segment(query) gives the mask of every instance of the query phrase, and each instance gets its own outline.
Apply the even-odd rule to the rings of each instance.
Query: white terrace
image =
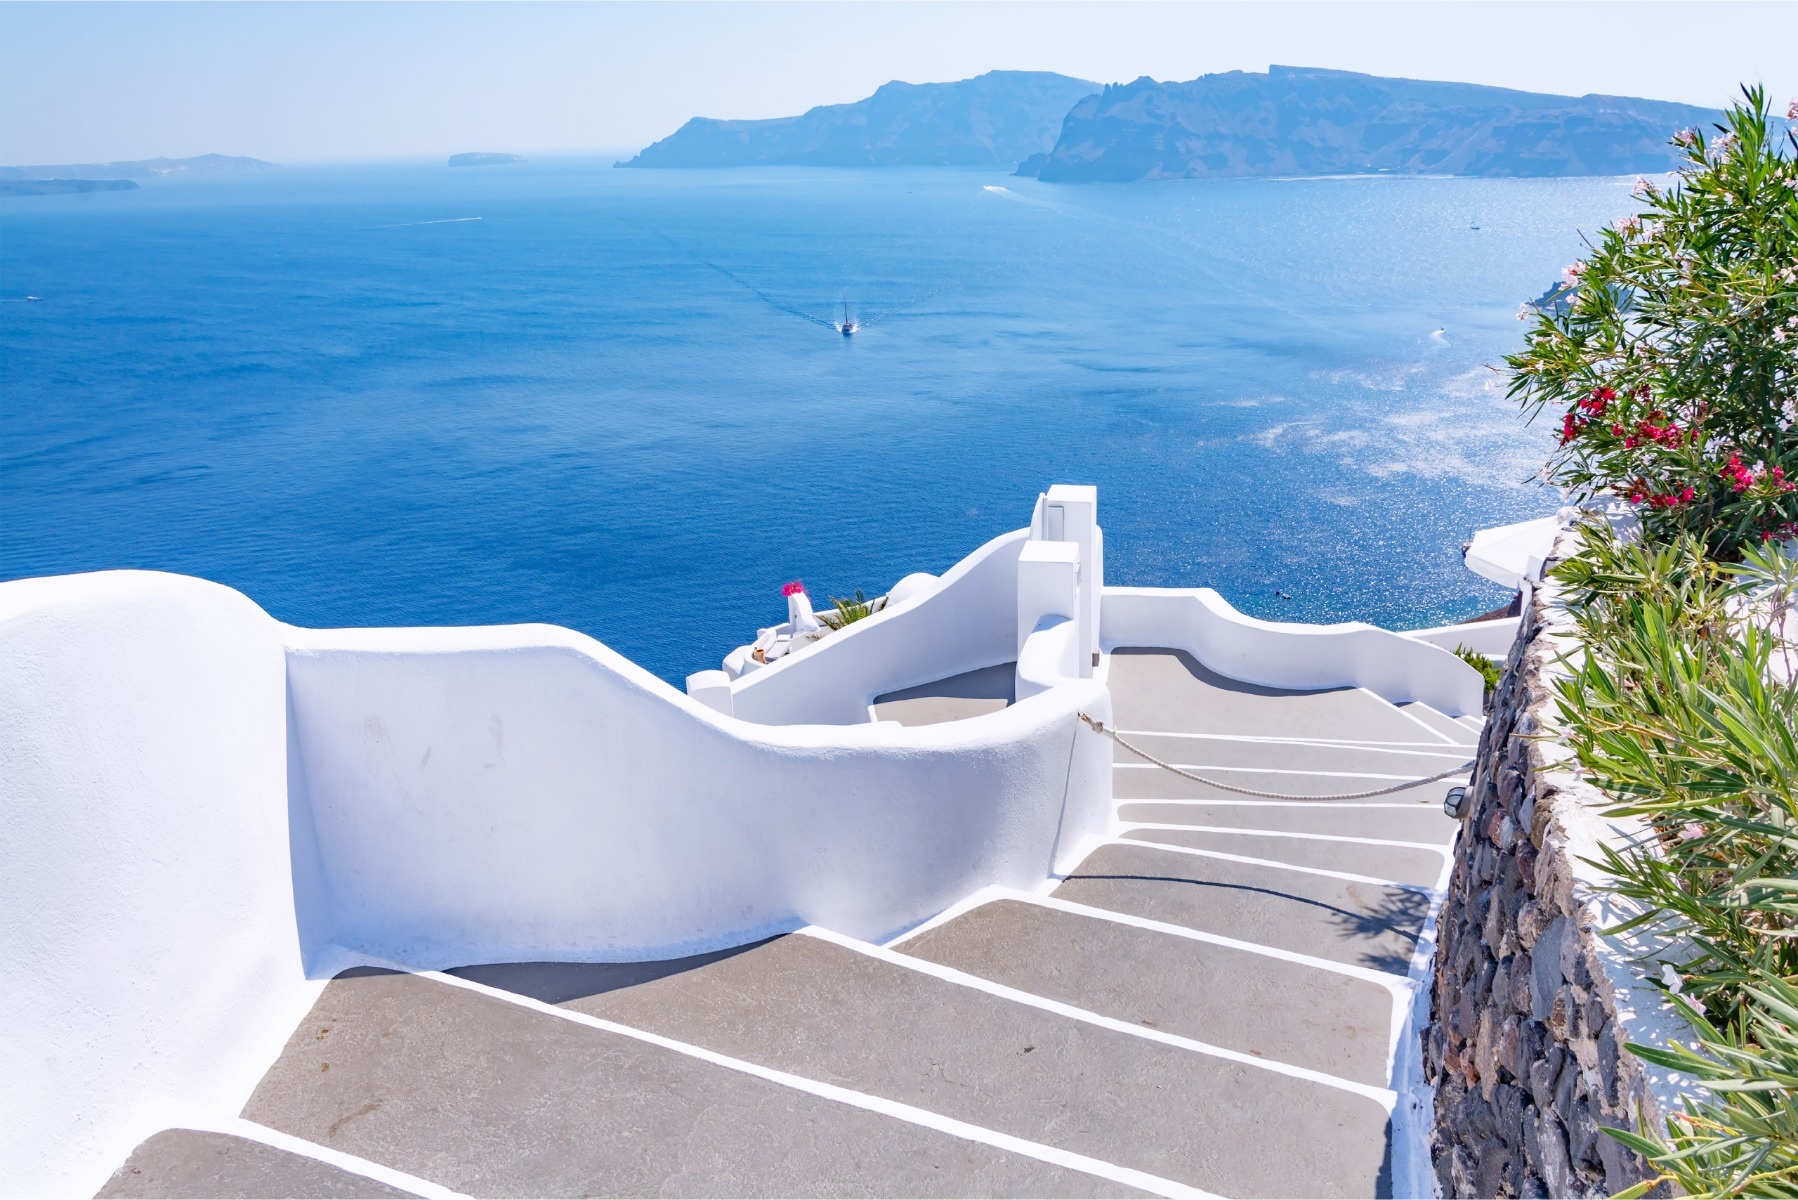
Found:
[[[1094,489],[1056,486],[1038,500],[1029,528],[997,537],[940,577],[908,576],[883,611],[764,665],[698,673],[684,696],[591,638],[557,627],[311,630],[282,625],[234,590],[169,574],[119,572],[0,583],[0,778],[6,1100],[0,1186],[19,1193],[134,1195],[1428,1195],[1408,1032],[1456,829],[1440,802],[1477,740],[1482,681],[1445,647],[1504,653],[1515,621],[1396,634],[1366,625],[1278,625],[1241,616],[1213,591],[1106,587]]]

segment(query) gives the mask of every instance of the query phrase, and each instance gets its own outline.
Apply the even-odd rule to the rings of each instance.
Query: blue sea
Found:
[[[1509,598],[1464,570],[1458,551],[1473,529],[1552,512],[1559,498],[1533,481],[1553,431],[1524,424],[1491,366],[1519,345],[1518,303],[1541,293],[1596,228],[1631,208],[1628,179],[1496,180],[1373,177],[1059,186],[971,170],[615,170],[602,161],[569,160],[476,170],[427,165],[315,169],[148,184],[138,192],[0,200],[0,579],[128,566],[189,573],[237,587],[282,620],[312,626],[548,621],[586,631],[675,683],[784,616],[781,583],[801,578],[816,597],[879,592],[911,570],[941,571],[991,536],[1026,523],[1035,494],[1055,481],[1099,485],[1110,583],[1215,587],[1242,610],[1269,619],[1364,619],[1396,629],[1469,618]],[[846,308],[864,327],[845,339],[831,325]]]

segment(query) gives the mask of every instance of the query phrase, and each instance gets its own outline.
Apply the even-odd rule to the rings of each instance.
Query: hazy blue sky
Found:
[[[0,162],[72,162],[222,152],[290,162],[439,156],[468,149],[532,152],[633,149],[668,133],[690,116],[764,117],[860,98],[888,79],[947,81],[998,68],[1054,70],[1106,83],[1148,75],[1171,80],[1231,69],[1265,70],[1270,61],[1573,93],[1606,92],[1716,105],[1728,100],[1739,80],[1764,80],[1782,105],[1798,88],[1798,3],[1487,3],[1044,4],[1020,3],[771,4],[403,3],[0,3]]]

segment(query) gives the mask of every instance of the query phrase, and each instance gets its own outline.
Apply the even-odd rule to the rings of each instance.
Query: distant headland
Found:
[[[998,71],[955,83],[888,83],[862,102],[816,107],[800,116],[742,121],[695,118],[619,167],[999,165],[1048,182],[1112,182],[1210,177],[1291,176],[1382,173],[1541,177],[1662,172],[1673,168],[1670,134],[1719,119],[1717,111],[1671,102],[1597,95],[1560,96],[1460,83],[1388,78],[1336,70],[1275,66],[1263,73],[1235,71],[1168,83],[1147,78],[1108,87],[1049,73]]]
[[[757,120],[720,120],[697,117],[618,167],[704,167],[770,165],[842,167],[933,166],[1009,166],[1052,147],[1064,116],[1075,102],[1099,90],[1096,83],[1047,72],[996,71],[954,83],[889,82],[861,102],[816,107],[799,116]]]
[[[0,178],[0,196],[21,196],[86,193],[108,191],[136,190],[141,185],[129,179],[22,179]]]
[[[1677,103],[1597,95],[1568,97],[1465,84],[1387,78],[1342,71],[1274,66],[1265,73],[1236,72],[1208,75],[1183,83],[1162,83],[1145,77],[1082,99],[1068,114],[1054,149],[1017,172],[1052,182],[1122,181],[1184,178],[1383,173],[1532,177],[1663,172],[1675,166],[1669,137],[1680,129],[1719,120],[1717,111]]]
[[[450,156],[447,163],[448,167],[472,167],[522,163],[528,160],[521,155],[492,152],[466,152]]]
[[[50,181],[151,179],[192,174],[244,173],[280,170],[277,164],[249,157],[209,154],[195,157],[175,159],[163,158],[94,164],[73,164],[22,166],[0,166],[0,181],[39,180]]]

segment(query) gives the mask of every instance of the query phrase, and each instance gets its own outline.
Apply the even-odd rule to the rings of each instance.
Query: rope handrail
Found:
[[[1242,787],[1207,778],[1168,763],[1137,747],[1100,721],[1081,711],[1078,718],[1095,731],[1109,738],[1132,753],[1156,766],[1193,781],[1233,793],[1260,798],[1279,800],[1347,800],[1364,799],[1385,795],[1467,774],[1475,764],[1470,760],[1458,767],[1426,777],[1402,782],[1378,789],[1348,794],[1310,795],[1285,794]]]

